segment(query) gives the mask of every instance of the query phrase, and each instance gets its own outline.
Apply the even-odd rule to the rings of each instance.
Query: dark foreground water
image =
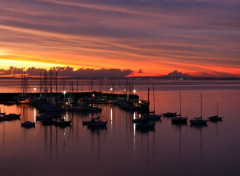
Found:
[[[8,106],[0,105],[1,111],[8,113],[22,113],[21,120],[8,122],[0,122],[0,175],[3,176],[26,176],[30,175],[43,176],[54,175],[58,176],[67,175],[107,175],[111,176],[134,175],[138,176],[147,175],[208,176],[223,176],[227,175],[236,176],[240,175],[240,91],[238,82],[234,83],[216,83],[180,84],[177,82],[172,82],[164,86],[156,85],[156,112],[161,113],[169,111],[179,111],[179,94],[178,90],[182,89],[182,107],[183,115],[187,115],[189,119],[200,115],[200,102],[199,93],[203,94],[203,114],[204,118],[216,114],[216,102],[219,101],[219,115],[224,117],[223,121],[218,123],[213,123],[209,122],[207,127],[199,128],[190,127],[189,124],[184,126],[178,126],[172,125],[170,119],[164,118],[160,122],[156,122],[155,131],[144,132],[136,130],[135,125],[131,123],[133,118],[137,118],[139,114],[122,110],[117,107],[110,105],[102,105],[103,111],[101,114],[102,118],[108,121],[107,129],[97,130],[90,130],[86,126],[82,126],[82,121],[90,118],[91,114],[71,113],[65,114],[65,118],[72,120],[72,127],[65,128],[47,127],[43,126],[40,122],[36,122],[36,128],[32,129],[25,129],[20,127],[20,123],[27,120],[34,121],[38,113],[36,109],[28,106]],[[146,84],[138,86],[140,96],[146,99]]]

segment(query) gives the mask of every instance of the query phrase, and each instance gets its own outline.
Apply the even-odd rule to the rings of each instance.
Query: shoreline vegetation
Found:
[[[7,69],[0,69],[0,79],[18,79],[22,78],[23,72],[27,78],[33,79],[37,79],[43,76],[50,77],[50,75],[55,76],[59,78],[74,79],[72,78],[83,79],[154,79],[175,80],[179,80],[177,79],[184,80],[240,80],[240,75],[235,74],[231,74],[223,72],[201,73],[192,73],[194,74],[180,72],[182,71],[175,70],[165,75],[148,75],[141,70],[137,71],[134,71],[130,69],[105,68],[98,69],[82,68],[76,69],[68,66],[66,67],[53,67],[49,69],[32,67],[30,68],[24,68],[10,67]]]
[[[60,77],[60,76],[57,78],[66,79],[77,79],[86,80],[93,79],[91,80],[108,79],[123,79],[121,80],[129,79],[146,80],[154,80],[152,79],[159,80],[240,80],[240,77],[192,77],[186,77],[188,78],[182,77],[168,77],[164,76],[148,77],[70,77],[64,76]],[[19,77],[10,76],[8,77],[4,77],[0,76],[0,79],[13,79],[20,80],[23,78]],[[40,79],[40,77],[36,77],[28,76],[28,79]]]

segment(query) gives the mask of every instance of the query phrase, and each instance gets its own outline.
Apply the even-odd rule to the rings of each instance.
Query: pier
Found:
[[[122,94],[106,93],[98,92],[92,91],[94,92],[87,92],[69,93],[65,92],[61,93],[29,93],[25,94],[19,93],[0,93],[0,103],[3,104],[7,105],[14,104],[28,104],[32,105],[36,103],[33,103],[40,100],[44,100],[46,103],[53,104],[56,106],[60,106],[64,105],[69,107],[76,106],[80,103],[91,104],[113,104],[122,108],[126,110],[135,111],[148,112],[149,110],[149,103],[147,100],[143,100],[139,99],[139,96],[135,94]],[[30,102],[24,103],[18,101],[22,98],[26,98],[30,99]]]

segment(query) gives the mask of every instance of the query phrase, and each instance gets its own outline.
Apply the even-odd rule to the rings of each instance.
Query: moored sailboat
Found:
[[[200,110],[201,112],[201,116],[200,117],[196,117],[196,118],[190,120],[191,125],[196,125],[203,126],[207,125],[207,121],[209,120],[206,120],[202,119],[202,93],[200,96],[201,101]]]
[[[35,126],[35,122],[26,121],[26,122],[21,123],[21,127],[28,128],[34,128]]]
[[[153,104],[154,108],[152,109],[154,109],[151,113],[150,111],[149,113],[145,118],[149,120],[161,120],[161,115],[155,114],[155,90],[154,83],[153,86]]]
[[[222,121],[222,116],[221,118],[218,114],[218,101],[217,104],[217,115],[209,117],[208,116],[209,121],[215,122]]]
[[[180,105],[180,114],[178,115],[175,116],[177,117],[172,118],[172,123],[175,124],[186,124],[188,119],[187,117],[182,117],[181,114],[181,108],[182,110],[181,101],[182,101],[181,98],[181,90],[179,94],[180,98],[180,103],[179,101]]]

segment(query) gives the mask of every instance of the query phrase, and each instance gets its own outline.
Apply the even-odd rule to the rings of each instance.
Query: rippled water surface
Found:
[[[240,85],[238,81],[220,81],[212,82],[190,81],[186,82],[170,81],[167,83],[155,83],[156,113],[160,114],[167,111],[179,112],[179,90],[182,90],[182,114],[187,116],[190,119],[200,115],[200,94],[203,94],[203,118],[216,114],[216,102],[219,101],[219,115],[224,117],[222,122],[216,123],[208,122],[208,127],[198,128],[190,127],[190,125],[178,126],[172,125],[171,119],[165,118],[158,122],[156,122],[155,131],[138,131],[131,120],[140,116],[140,114],[123,110],[113,105],[99,105],[104,109],[101,114],[103,120],[108,120],[107,129],[92,130],[82,125],[82,121],[91,118],[92,114],[74,113],[67,113],[63,115],[67,119],[72,120],[72,127],[63,128],[49,127],[44,126],[38,121],[34,129],[22,129],[20,123],[27,120],[34,121],[39,112],[31,106],[19,106],[15,105],[9,106],[0,105],[1,112],[21,114],[21,120],[5,122],[0,122],[0,175],[8,176],[15,175],[21,175],[25,176],[32,175],[55,175],[59,176],[64,175],[114,175],[118,176],[127,175],[177,175],[183,176],[202,175],[206,176],[219,175],[223,176],[227,175],[236,176],[240,175],[240,139]],[[136,83],[137,92],[142,98],[146,99],[147,95],[147,87],[152,87],[152,82],[142,82]],[[153,110],[152,92],[151,95],[151,106]]]

